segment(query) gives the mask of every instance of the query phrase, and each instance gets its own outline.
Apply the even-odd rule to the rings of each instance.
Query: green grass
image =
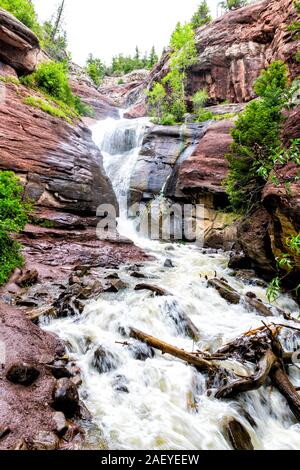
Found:
[[[21,84],[20,83],[18,79],[18,78],[15,77],[10,75],[6,76],[4,76],[0,75],[0,82],[7,83],[11,83],[17,85]]]
[[[65,110],[61,107],[56,107],[55,105],[48,101],[39,97],[33,96],[29,96],[24,99],[24,103],[29,106],[31,106],[41,110],[54,117],[60,118],[65,120],[69,123],[72,124],[72,119],[70,118],[70,114],[68,115]]]
[[[238,113],[227,113],[223,114],[220,114],[214,115],[213,119],[217,121],[231,119],[236,118],[234,117],[238,116]]]

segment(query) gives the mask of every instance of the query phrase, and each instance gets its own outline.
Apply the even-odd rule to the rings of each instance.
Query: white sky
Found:
[[[94,55],[109,63],[113,55],[121,53],[128,54],[133,54],[137,44],[142,52],[149,51],[154,44],[159,53],[167,45],[177,22],[189,21],[201,0],[83,0],[66,0],[65,21],[65,26],[68,34],[69,46],[74,61],[82,66],[85,62],[86,58],[90,52]],[[49,19],[60,2],[56,0],[33,0],[36,10],[41,21]],[[213,16],[217,16],[217,12],[219,0],[207,0]]]

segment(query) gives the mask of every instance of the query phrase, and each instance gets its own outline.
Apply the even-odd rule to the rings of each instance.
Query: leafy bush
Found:
[[[90,54],[86,62],[86,66],[85,68],[87,73],[93,81],[96,86],[98,86],[101,84],[102,80],[105,75],[106,71],[106,67],[105,66],[100,59],[96,58],[94,58],[92,54]]]
[[[220,3],[220,4],[225,11],[230,11],[238,9],[248,4],[248,0],[226,0],[221,2]]]
[[[40,64],[36,71],[32,74],[26,77],[22,77],[22,83],[39,89],[69,105],[74,105],[74,97],[71,91],[68,80],[66,63],[48,62]]]
[[[275,150],[280,146],[279,132],[282,119],[281,111],[284,105],[284,96],[287,90],[288,81],[287,76],[287,66],[280,61],[272,63],[267,70],[263,71],[255,84],[255,91],[260,96],[260,100],[252,101],[239,116],[232,134],[234,141],[231,148],[231,152],[228,156],[229,162],[229,175],[227,179],[227,190],[232,208],[238,211],[246,212],[250,211],[260,202],[261,192],[265,182],[260,170],[264,166],[268,175],[272,167],[270,163]]]
[[[0,7],[8,11],[39,36],[41,36],[42,31],[40,26],[37,20],[37,17],[32,2],[28,0],[0,0]]]
[[[176,123],[176,119],[174,115],[170,113],[167,113],[163,115],[160,121],[160,124],[163,125],[175,125]]]
[[[201,108],[198,113],[196,120],[198,122],[203,122],[208,121],[214,119],[214,116],[212,112],[208,111],[204,110],[206,109]]]
[[[91,107],[82,103],[79,97],[73,95],[68,80],[67,67],[65,63],[49,62],[40,65],[34,73],[28,76],[22,77],[20,79],[23,84],[32,88],[42,91],[45,96],[46,100],[40,98],[30,97],[25,99],[26,104],[38,107],[49,114],[66,119],[79,117],[80,115],[93,116],[93,111]]]
[[[18,232],[23,229],[28,220],[28,214],[32,207],[22,199],[23,189],[17,177],[12,172],[6,171],[1,171],[0,174],[0,286],[4,283],[15,268],[21,266],[23,262],[23,259],[20,253],[20,245],[10,237],[10,232]]]
[[[148,100],[151,112],[160,122],[163,115],[169,115],[164,117],[164,122],[169,122],[170,115],[172,115],[176,123],[181,123],[187,111],[186,102],[185,86],[187,69],[195,62],[197,53],[196,48],[194,31],[190,23],[182,25],[178,23],[175,30],[172,35],[170,43],[171,51],[169,64],[170,72],[163,78],[162,83],[155,83],[152,89],[148,94]]]
[[[209,97],[206,89],[202,89],[202,90],[197,91],[193,97],[193,104],[194,112],[197,113],[206,105]]]

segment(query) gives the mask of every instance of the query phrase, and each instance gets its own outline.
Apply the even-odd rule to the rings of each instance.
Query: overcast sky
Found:
[[[92,0],[66,0],[65,21],[65,26],[68,34],[69,46],[74,61],[83,65],[87,56],[90,52],[94,55],[109,63],[113,55],[120,53],[133,54],[137,44],[142,51],[149,51],[154,44],[159,53],[168,44],[170,35],[178,21],[184,22],[189,20],[199,4],[201,0]],[[39,17],[43,21],[50,18],[60,2],[59,0],[33,0]],[[213,16],[216,16],[219,0],[208,0]]]

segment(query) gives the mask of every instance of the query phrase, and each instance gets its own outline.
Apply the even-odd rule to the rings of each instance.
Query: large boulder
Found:
[[[204,136],[199,143],[190,157],[182,163],[179,172],[177,185],[180,190],[189,194],[195,195],[212,194],[215,201],[215,205],[224,206],[227,204],[228,200],[223,182],[227,175],[228,171],[228,162],[225,156],[229,151],[232,141],[231,132],[234,126],[233,120],[223,120],[222,121],[210,124]]]
[[[135,202],[145,199],[152,199],[157,195],[165,188],[165,193],[173,192],[170,188],[174,186],[172,182],[174,173],[174,170],[181,160],[187,157],[189,152],[198,142],[207,126],[207,123],[196,123],[180,126],[154,126],[149,129],[144,138],[141,150],[130,181],[131,200]],[[168,181],[168,186],[165,185]]]
[[[40,51],[39,41],[35,34],[28,28],[5,10],[0,8],[0,60],[6,64],[11,66],[20,74],[28,74],[33,72],[37,64]]]

